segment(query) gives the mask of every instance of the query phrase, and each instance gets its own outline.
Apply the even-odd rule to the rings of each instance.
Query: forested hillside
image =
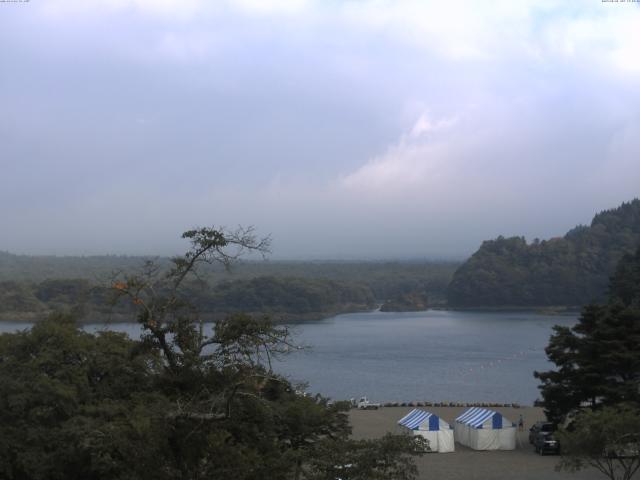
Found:
[[[311,279],[286,277],[282,278],[269,276],[220,283],[210,290],[193,289],[188,295],[201,311],[217,314],[248,312],[290,317],[321,316],[350,311],[358,311],[375,308],[376,301],[370,288],[362,284],[338,282],[325,279]]]
[[[219,265],[204,265],[199,275],[210,284],[263,277],[326,279],[339,282],[366,283],[377,298],[383,301],[391,297],[411,291],[427,290],[443,297],[455,269],[459,266],[459,262],[422,260],[408,261],[271,261],[239,260],[229,272]],[[39,256],[17,255],[0,251],[0,281],[37,283],[45,280],[64,279],[84,279],[94,283],[103,283],[109,279],[115,271],[131,272],[137,269],[147,260],[152,259],[162,266],[169,266],[170,258],[154,257],[105,255],[101,256]]]
[[[41,281],[47,279],[86,279],[94,281],[99,278],[109,275],[115,270],[129,270],[137,267],[148,257],[106,255],[98,256],[62,256],[44,255],[40,256],[16,255],[0,250],[0,281]]]
[[[236,263],[229,273],[220,267],[203,266],[199,280],[185,285],[192,302],[204,316],[215,317],[237,312],[259,312],[269,314],[277,321],[314,319],[345,312],[366,310],[388,301],[396,302],[400,298],[425,298],[426,294],[432,304],[443,304],[447,286],[458,264],[451,262],[276,262],[244,261]],[[37,320],[56,310],[72,311],[84,321],[111,319],[130,319],[130,306],[111,304],[109,286],[114,272],[136,272],[147,258],[110,256],[86,257],[32,257],[0,253],[0,320]],[[402,309],[424,309],[424,303],[409,305],[404,303]],[[169,268],[169,258],[160,258],[155,261],[163,268]]]
[[[606,298],[609,277],[614,273],[618,261],[626,254],[634,252],[640,243],[640,200],[635,199],[614,209],[601,212],[594,217],[590,226],[578,226],[562,237],[528,243],[523,237],[499,238],[484,242],[476,253],[456,271],[447,292],[448,304],[455,307],[486,306],[577,306],[595,301],[600,302]]]
[[[369,287],[365,285],[341,283],[323,279],[259,277],[249,280],[240,280],[221,283],[211,286],[203,282],[194,281],[185,285],[184,292],[203,317],[214,318],[237,312],[256,313],[273,315],[274,320],[305,320],[345,312],[371,309],[376,306],[376,301]],[[38,283],[0,282],[0,320],[39,320],[54,311],[71,311],[84,321],[117,320],[132,320],[132,305],[112,302],[113,290],[107,286],[95,285],[85,279],[56,279]]]

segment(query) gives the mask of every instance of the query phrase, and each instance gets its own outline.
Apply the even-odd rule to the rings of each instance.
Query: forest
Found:
[[[73,314],[56,313],[29,329],[0,335],[0,478],[9,480],[174,479],[232,478],[238,480],[335,480],[347,468],[350,479],[415,479],[418,471],[413,458],[423,454],[427,444],[410,436],[389,434],[374,440],[352,440],[348,417],[349,403],[301,393],[300,387],[272,370],[272,360],[298,349],[286,326],[274,326],[267,317],[233,314],[215,323],[213,334],[205,334],[195,308],[182,286],[188,278],[198,279],[197,267],[211,263],[227,264],[231,259],[226,250],[231,243],[248,250],[264,250],[264,245],[256,238],[205,228],[184,233],[193,243],[185,255],[173,258],[171,268],[159,270],[150,262],[138,273],[116,275],[111,290],[121,302],[131,305],[131,319],[138,322],[144,332],[138,340],[109,330],[91,334],[79,328]],[[66,292],[76,297],[78,289]]]
[[[427,297],[431,307],[444,305],[447,285],[459,263],[447,261],[330,262],[299,262],[245,260],[236,262],[230,271],[218,265],[204,265],[198,278],[185,282],[184,290],[205,319],[221,318],[230,313],[243,312],[270,314],[275,322],[312,320],[347,312],[370,310],[381,304],[385,308],[400,304],[404,310],[418,310],[426,308]],[[82,321],[127,320],[131,314],[131,306],[114,304],[111,297],[111,283],[117,272],[137,272],[151,259],[163,269],[170,267],[170,258],[111,256],[80,257],[22,256],[0,251],[0,320],[39,320],[54,311],[70,311]]]
[[[640,200],[635,199],[616,208],[597,213],[589,226],[579,225],[561,237],[527,242],[524,237],[500,237],[485,242],[466,262],[417,260],[411,261],[265,261],[239,260],[230,271],[219,265],[205,265],[197,278],[184,283],[184,288],[204,318],[216,319],[232,312],[267,313],[277,322],[313,320],[341,313],[370,310],[379,306],[384,311],[413,311],[436,307],[462,308],[485,307],[574,307],[604,300],[608,293],[608,280],[622,256],[633,252],[640,243]],[[54,311],[71,311],[82,321],[118,320],[129,318],[132,306],[114,305],[110,297],[112,278],[119,273],[139,271],[150,260],[162,270],[170,267],[171,259],[160,257],[106,256],[73,257],[29,256],[0,252],[0,320],[40,320]]]
[[[454,307],[499,307],[578,306],[592,302],[601,302],[607,297],[609,277],[613,274],[620,259],[626,254],[633,253],[640,243],[640,200],[635,199],[616,208],[596,214],[589,226],[579,225],[563,236],[543,241],[536,239],[529,243],[523,237],[499,238],[485,242],[455,273],[447,291],[448,305]]]

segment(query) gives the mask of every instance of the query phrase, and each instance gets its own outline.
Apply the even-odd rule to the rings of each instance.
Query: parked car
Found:
[[[535,441],[539,432],[553,432],[556,430],[556,426],[553,423],[544,421],[538,421],[530,428],[529,433],[529,444],[535,444]]]
[[[537,454],[543,455],[547,453],[556,454],[560,454],[560,444],[555,437],[553,432],[547,431],[539,431],[535,439],[534,444],[535,450]]]

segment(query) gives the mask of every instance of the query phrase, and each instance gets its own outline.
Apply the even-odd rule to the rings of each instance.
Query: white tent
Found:
[[[457,442],[476,450],[514,450],[516,445],[516,428],[515,424],[505,418],[498,412],[478,407],[474,407],[469,409],[455,419],[454,435]]]
[[[444,453],[454,451],[454,437],[452,428],[448,423],[432,413],[422,410],[414,409],[397,423],[413,431],[413,435],[420,435],[429,441],[429,451]]]

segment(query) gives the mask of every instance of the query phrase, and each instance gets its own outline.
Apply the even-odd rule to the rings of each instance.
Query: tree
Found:
[[[268,252],[268,239],[258,240],[251,230],[204,229],[187,231],[182,237],[191,240],[191,248],[184,256],[174,258],[168,270],[148,261],[137,274],[116,274],[112,284],[116,299],[126,299],[135,309],[144,333],[139,341],[109,332],[92,335],[79,329],[70,317],[58,315],[24,333],[0,335],[0,470],[1,475],[9,480],[54,479],[176,479],[231,478],[239,480],[314,478],[314,466],[328,448],[335,452],[336,465],[342,465],[355,456],[361,478],[415,479],[412,443],[394,436],[362,443],[351,441],[345,403],[330,403],[320,396],[302,396],[290,382],[272,371],[272,360],[296,348],[286,327],[275,327],[268,318],[236,314],[219,321],[209,332],[188,300],[184,284],[187,278],[197,275],[197,267],[204,262],[216,262],[227,266],[244,251]]]
[[[595,468],[612,480],[630,480],[640,467],[640,413],[635,405],[631,407],[622,405],[617,407],[605,407],[597,411],[587,410],[580,412],[570,428],[561,430],[557,433],[562,449],[562,458],[558,468],[574,472],[589,466]]]
[[[627,253],[619,263],[611,280],[611,295],[617,300],[626,305],[633,306],[640,309],[640,247],[633,256]]]
[[[122,333],[104,332],[92,335],[78,329],[70,316],[55,315],[28,331],[0,335],[0,468],[0,477],[7,479],[47,479],[150,478],[147,472],[156,469],[159,474],[157,478],[169,478],[158,465],[163,453],[162,439],[167,433],[162,412],[169,408],[168,400],[154,389],[155,378],[159,372],[160,360],[155,352],[142,349]]]
[[[268,252],[269,238],[257,240],[251,229],[231,231],[203,228],[185,232],[182,237],[190,240],[191,248],[184,256],[172,258],[172,268],[165,272],[152,262],[147,262],[141,272],[114,279],[113,287],[117,297],[129,298],[138,309],[138,319],[145,333],[143,340],[145,344],[161,352],[165,365],[163,385],[177,406],[171,416],[188,436],[189,442],[179,435],[172,443],[174,457],[183,477],[188,478],[223,472],[237,478],[260,471],[262,476],[277,478],[293,468],[298,479],[306,451],[305,445],[320,435],[347,435],[349,430],[342,409],[327,406],[325,400],[318,398],[312,401],[296,394],[290,383],[272,372],[272,359],[295,348],[286,327],[274,327],[267,317],[257,318],[238,313],[216,323],[212,335],[207,335],[197,312],[182,294],[184,283],[190,277],[197,276],[198,267],[203,263],[217,263],[227,267],[245,251]],[[202,458],[234,458],[228,453],[213,455],[214,449],[232,446],[245,457],[254,458],[254,462],[246,473],[235,463],[222,465],[210,460],[202,467]],[[291,414],[305,412],[304,420],[293,424],[289,420]],[[223,439],[223,443],[209,444],[206,439],[214,432]],[[249,432],[263,438],[258,442],[249,436]]]
[[[310,462],[308,480],[334,480],[338,478],[345,480],[384,480],[388,479],[407,480],[414,479],[418,472],[417,468],[411,456],[420,455],[427,450],[428,440],[410,435],[394,435],[388,434],[378,440],[360,440],[344,439],[337,441],[324,441],[319,446],[319,453]]]
[[[640,395],[638,389],[640,377],[640,311],[617,304],[604,306],[591,305],[584,308],[578,324],[573,327],[554,327],[554,332],[546,349],[547,356],[559,368],[545,372],[535,372],[535,376],[542,381],[541,390],[545,406],[545,411],[550,420],[562,422],[570,412],[587,405],[593,408],[599,405],[610,405],[622,402],[632,402],[640,405]]]
[[[635,256],[624,256],[611,280],[609,304],[584,306],[578,323],[571,328],[556,326],[546,351],[549,358],[559,368],[545,372],[535,372],[535,376],[542,381],[541,389],[547,418],[558,423],[567,422],[567,427],[559,432],[562,457],[559,467],[576,472],[589,464],[613,480],[629,480],[640,466],[640,349],[640,310],[635,292],[640,291],[640,249]]]
[[[120,272],[113,277],[114,303],[123,297],[128,298],[137,309],[137,320],[142,326],[147,342],[160,349],[164,357],[168,369],[177,374],[181,368],[190,368],[195,366],[192,362],[200,360],[204,349],[217,341],[206,336],[203,329],[203,325],[191,303],[182,295],[185,282],[189,277],[197,277],[198,267],[202,264],[220,264],[229,269],[234,260],[246,252],[257,252],[263,255],[269,252],[270,241],[268,237],[257,239],[252,228],[229,231],[224,229],[200,228],[184,232],[181,238],[190,240],[191,247],[185,254],[171,259],[171,267],[165,271],[155,261],[147,261],[139,272],[132,274]],[[288,333],[285,328],[268,334],[268,342],[263,345],[263,351],[268,353],[267,343],[273,346],[287,340]]]
[[[553,421],[562,422],[570,412],[585,406],[593,408],[625,402],[640,405],[640,313],[635,297],[629,293],[640,290],[640,277],[636,273],[640,265],[640,251],[637,255],[624,257],[611,281],[611,298],[609,303],[604,305],[589,305],[584,307],[578,323],[571,328],[556,326],[546,349],[547,357],[557,366],[556,370],[533,373],[542,381],[541,390],[547,415]]]

